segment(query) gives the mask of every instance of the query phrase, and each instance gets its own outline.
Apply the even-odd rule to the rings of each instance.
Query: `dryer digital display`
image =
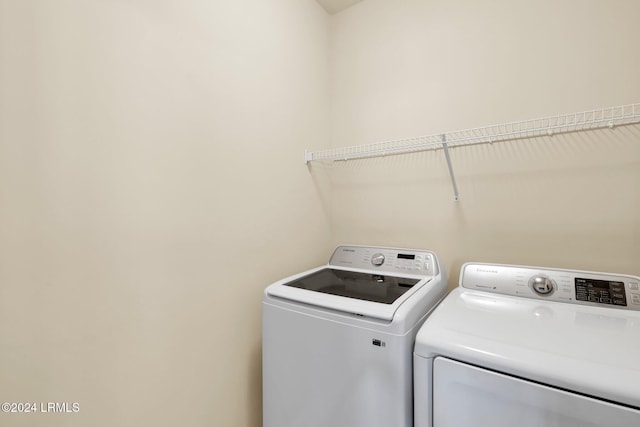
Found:
[[[575,277],[576,300],[604,304],[627,306],[625,291],[624,282],[602,280],[582,278]]]

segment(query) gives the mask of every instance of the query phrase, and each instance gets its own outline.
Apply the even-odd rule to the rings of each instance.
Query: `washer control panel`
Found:
[[[465,288],[508,295],[585,305],[615,308],[640,311],[640,277],[634,276],[571,270],[567,270],[522,266],[488,264],[480,263],[467,263],[462,268],[459,285]]]
[[[432,252],[423,250],[354,246],[339,246],[334,252],[329,262],[329,265],[370,270],[374,270],[390,274],[399,274],[426,275],[431,276],[437,274],[437,264],[435,256]]]

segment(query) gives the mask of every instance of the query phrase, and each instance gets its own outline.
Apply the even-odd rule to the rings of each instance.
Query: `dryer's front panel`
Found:
[[[433,367],[433,427],[542,427],[635,427],[640,426],[640,410],[532,382],[477,367],[442,357],[435,357]],[[598,371],[591,374],[597,377]]]

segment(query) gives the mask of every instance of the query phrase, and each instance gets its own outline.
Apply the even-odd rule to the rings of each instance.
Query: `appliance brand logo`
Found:
[[[477,268],[476,270],[477,272],[486,273],[498,274],[499,272],[498,270],[485,268]]]
[[[356,252],[354,251],[356,250],[352,249],[343,248],[343,252]]]

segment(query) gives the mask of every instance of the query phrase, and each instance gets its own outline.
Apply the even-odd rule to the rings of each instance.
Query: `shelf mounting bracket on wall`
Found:
[[[459,201],[459,194],[457,186],[450,156],[447,142],[446,141],[446,134],[441,134],[442,141],[442,145],[447,164],[452,184],[453,188],[454,196],[454,201]]]

